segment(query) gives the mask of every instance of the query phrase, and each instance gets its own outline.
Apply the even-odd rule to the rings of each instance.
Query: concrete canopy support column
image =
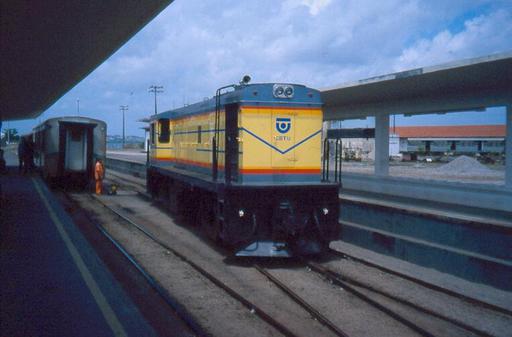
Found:
[[[375,120],[375,175],[382,176],[387,176],[389,173],[389,115],[385,114],[380,115],[376,115]]]
[[[505,184],[508,189],[512,190],[512,105],[507,105],[506,129],[506,133],[505,146],[506,150],[505,155],[506,160],[505,175]]]

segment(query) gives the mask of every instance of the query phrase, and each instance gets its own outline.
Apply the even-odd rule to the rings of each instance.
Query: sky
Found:
[[[462,59],[478,57],[512,50],[512,0],[281,0],[176,0],[100,66],[56,102],[35,120],[4,122],[3,128],[16,128],[20,134],[27,133],[41,121],[58,116],[78,115],[77,100],[79,100],[79,115],[105,120],[108,124],[108,135],[122,135],[122,120],[121,105],[129,105],[126,114],[126,135],[143,136],[142,123],[137,121],[154,113],[154,97],[147,89],[152,85],[163,86],[164,92],[157,96],[159,112],[197,102],[214,95],[218,87],[239,82],[243,75],[249,74],[254,82],[274,82],[297,83],[320,89],[375,76],[421,67],[431,66]],[[487,112],[408,117],[397,116],[397,125],[452,124],[497,124],[505,122],[504,108],[491,108]]]

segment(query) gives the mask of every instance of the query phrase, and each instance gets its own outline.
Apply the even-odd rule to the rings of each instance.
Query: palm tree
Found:
[[[5,129],[2,135],[1,142],[4,145],[8,143],[18,142],[20,138],[17,129],[12,128],[14,129]]]

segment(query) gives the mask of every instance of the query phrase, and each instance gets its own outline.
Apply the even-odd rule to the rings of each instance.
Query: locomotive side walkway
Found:
[[[113,277],[52,194],[37,176],[19,176],[12,167],[7,175],[1,176],[2,196],[0,208],[0,329],[2,336],[151,336],[156,334],[153,328],[148,324],[132,301]]]

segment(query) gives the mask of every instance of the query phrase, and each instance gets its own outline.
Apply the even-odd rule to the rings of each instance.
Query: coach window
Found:
[[[169,119],[160,119],[159,122],[160,127],[159,142],[162,143],[169,143],[170,137],[170,130]]]
[[[201,133],[202,127],[200,126],[198,126],[198,132],[197,130],[198,134],[197,143],[200,144],[201,144]]]

